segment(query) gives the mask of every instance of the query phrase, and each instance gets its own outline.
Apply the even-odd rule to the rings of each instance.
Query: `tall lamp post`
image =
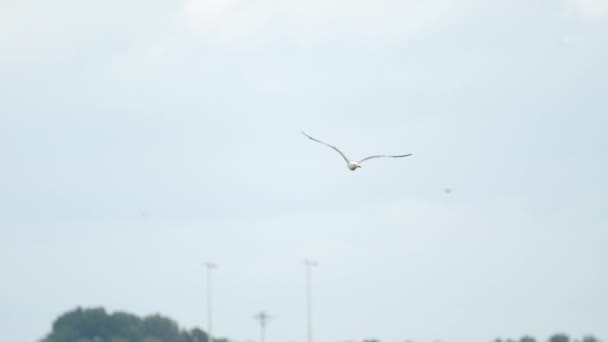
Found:
[[[306,273],[306,296],[307,318],[307,342],[312,342],[312,302],[311,283],[311,279],[312,267],[318,266],[318,264],[315,260],[305,259],[304,262]]]
[[[212,262],[207,262],[202,265],[206,268],[207,282],[207,332],[208,342],[212,342],[212,322],[213,324],[212,317],[212,270],[217,268],[217,264],[211,263]]]
[[[260,332],[261,336],[260,337],[260,342],[265,342],[265,334],[266,324],[271,317],[266,313],[262,311],[258,314],[254,316],[254,319],[258,320],[260,324],[261,331]]]

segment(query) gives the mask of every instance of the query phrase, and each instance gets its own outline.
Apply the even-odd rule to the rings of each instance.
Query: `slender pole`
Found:
[[[212,269],[217,268],[218,265],[208,262],[203,265],[206,269],[207,277],[207,342],[212,342],[212,322],[213,324],[212,317]]]
[[[261,327],[260,336],[260,342],[265,342],[265,330],[267,321],[270,319],[270,316],[264,312],[261,312],[253,317],[260,322],[260,329]]]
[[[307,342],[313,342],[312,333],[312,300],[311,279],[312,267],[318,266],[318,262],[311,260],[307,259],[304,261],[306,273],[306,295],[307,317]]]

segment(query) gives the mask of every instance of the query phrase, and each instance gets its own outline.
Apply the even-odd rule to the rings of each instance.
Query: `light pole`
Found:
[[[260,324],[261,330],[260,334],[261,334],[260,342],[265,342],[265,330],[267,321],[271,318],[269,315],[262,311],[258,314],[254,316],[254,319],[258,320]]]
[[[306,271],[306,295],[307,317],[307,342],[312,342],[312,304],[311,283],[311,277],[312,267],[318,266],[318,263],[316,261],[305,259],[304,263]]]
[[[207,280],[207,338],[208,342],[212,342],[212,284],[212,269],[217,268],[217,264],[211,263],[212,262],[207,262],[202,265],[206,268]]]

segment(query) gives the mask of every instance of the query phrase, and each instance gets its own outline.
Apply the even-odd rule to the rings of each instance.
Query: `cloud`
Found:
[[[432,1],[412,0],[399,1],[391,0],[310,0],[306,1],[286,0],[281,1],[273,0],[187,0],[185,13],[188,24],[197,33],[210,40],[233,41],[282,37],[302,43],[309,43],[319,41],[332,41],[334,37],[359,39],[383,37],[403,37],[423,30],[438,22],[453,6],[454,0],[436,0]]]

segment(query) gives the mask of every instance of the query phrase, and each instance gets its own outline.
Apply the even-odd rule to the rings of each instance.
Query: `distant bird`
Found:
[[[310,136],[305,133],[306,132],[301,131],[301,133],[310,139],[316,142],[320,143],[329,147],[333,149],[339,153],[343,157],[347,164],[347,166],[351,171],[355,171],[358,168],[362,167],[361,163],[370,159],[377,158],[386,158],[384,157],[396,158],[407,157],[413,154],[399,155],[373,155],[365,158],[358,161],[351,160],[341,151],[336,147],[332,145],[325,143]]]

